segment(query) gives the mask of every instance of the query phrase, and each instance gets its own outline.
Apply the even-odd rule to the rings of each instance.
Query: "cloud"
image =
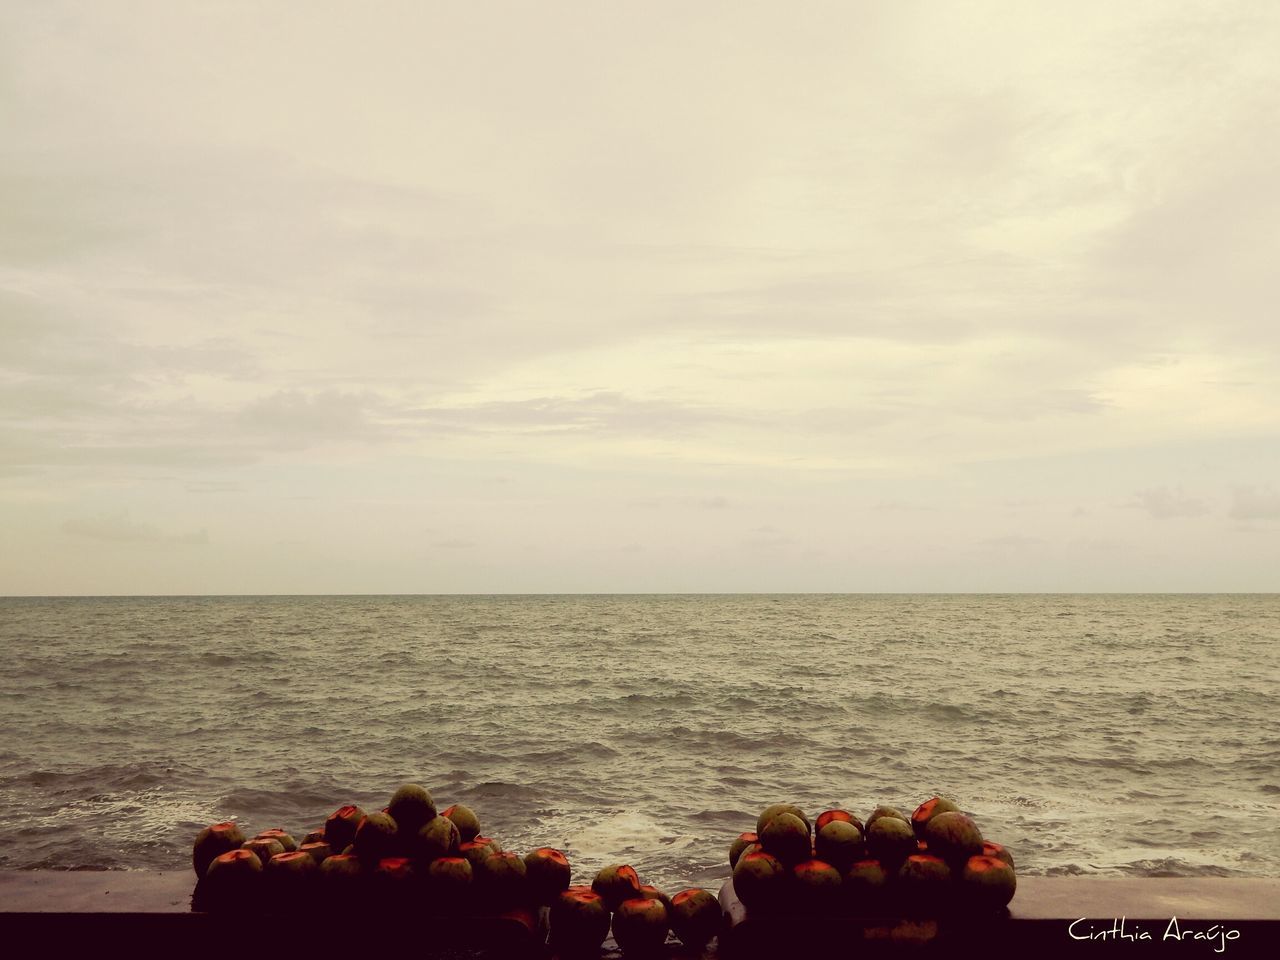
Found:
[[[755,527],[750,530],[751,536],[742,541],[743,546],[759,549],[770,549],[787,547],[797,544],[797,540],[770,524]]]
[[[152,524],[132,520],[126,512],[114,515],[107,515],[90,518],[75,518],[65,521],[60,528],[69,535],[105,542],[187,545],[207,545],[209,541],[207,530],[203,529],[184,533],[165,533]]]
[[[457,538],[449,538],[434,542],[432,545],[437,548],[446,549],[468,549],[472,548],[476,545],[474,541]]]
[[[275,446],[286,449],[299,449],[319,442],[344,439],[374,440],[386,437],[385,428],[376,419],[377,412],[386,407],[381,398],[372,391],[347,392],[333,389],[316,392],[292,389],[277,391],[253,401],[241,409],[236,418],[238,425],[251,434],[266,438]]]
[[[659,435],[688,433],[712,424],[747,421],[747,416],[709,406],[654,399],[636,399],[616,390],[599,390],[581,396],[557,395],[469,404],[430,406],[402,411],[403,416],[417,421],[428,428],[468,432],[531,432],[584,434]]]
[[[1210,508],[1206,502],[1199,498],[1186,496],[1180,487],[1173,491],[1167,485],[1140,491],[1136,494],[1136,499],[1125,506],[1144,509],[1152,518],[1161,519],[1185,518],[1202,516],[1210,512]]]
[[[1280,518],[1280,492],[1269,487],[1261,488],[1254,486],[1238,486],[1233,489],[1229,517],[1238,520],[1251,520]]]
[[[1002,536],[982,539],[978,542],[984,546],[1000,549],[1019,551],[1041,546],[1045,543],[1044,539],[1039,537],[1020,535],[1006,535]]]

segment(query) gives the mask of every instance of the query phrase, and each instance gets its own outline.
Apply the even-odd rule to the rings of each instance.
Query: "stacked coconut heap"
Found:
[[[412,784],[399,787],[382,813],[366,813],[353,804],[341,807],[299,843],[283,829],[267,830],[247,841],[235,822],[215,823],[199,832],[194,844],[193,865],[199,879],[193,901],[195,909],[219,912],[297,912],[318,906],[345,910],[371,900],[406,913],[426,912],[446,916],[522,916],[530,924],[535,908],[550,906],[551,939],[563,953],[598,952],[611,929],[624,952],[643,953],[664,943],[670,929],[687,945],[700,949],[718,932],[722,916],[717,899],[705,889],[687,889],[670,898],[653,886],[642,885],[630,864],[605,867],[590,886],[571,886],[571,865],[562,851],[544,846],[522,857],[503,849],[496,839],[481,835],[477,813],[460,803],[438,813],[428,790]]]
[[[997,913],[1013,898],[1016,882],[1012,855],[1001,845],[984,839],[975,821],[950,800],[936,796],[918,806],[910,818],[894,807],[878,806],[864,824],[845,809],[823,811],[812,825],[800,808],[786,803],[770,806],[759,816],[755,831],[741,834],[729,851],[735,893],[751,914],[785,914],[877,916],[936,916],[959,910]]]
[[[503,849],[496,839],[481,835],[478,815],[466,805],[456,804],[439,813],[429,791],[415,783],[400,787],[382,812],[367,813],[355,805],[342,806],[329,817],[323,827],[306,834],[301,843],[283,829],[267,830],[247,841],[235,822],[213,824],[200,832],[194,843],[193,865],[199,878],[193,902],[196,909],[215,911],[290,911],[317,905],[349,904],[366,897],[378,898],[384,905],[423,908],[440,913],[502,913],[548,902],[569,885],[571,868],[562,851],[542,847],[522,857]]]
[[[550,942],[563,955],[597,954],[610,931],[624,954],[640,956],[657,952],[666,941],[668,932],[673,932],[685,946],[699,951],[719,933],[722,923],[722,913],[717,897],[701,887],[685,889],[670,897],[653,886],[640,884],[637,872],[630,864],[608,866],[600,870],[590,886],[573,886],[561,892],[550,906]]]

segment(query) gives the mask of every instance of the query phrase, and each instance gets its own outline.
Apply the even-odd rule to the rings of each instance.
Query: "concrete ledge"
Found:
[[[727,882],[719,893],[727,927],[719,942],[701,956],[790,958],[801,950],[815,957],[920,954],[957,957],[979,951],[995,956],[1092,957],[1101,952],[1124,956],[1215,957],[1277,956],[1280,949],[1280,878],[1068,878],[1020,877],[1018,892],[1005,917],[945,921],[880,918],[799,919],[749,917]],[[496,924],[475,926],[439,943],[415,917],[289,917],[278,923],[268,916],[220,916],[191,912],[192,872],[0,871],[0,937],[41,943],[56,955],[66,949],[122,948],[134,956],[235,956],[269,946],[277,954],[283,947],[322,956],[343,951],[364,957],[389,946],[412,944],[417,955],[436,958],[546,955],[541,943]],[[697,957],[671,943],[668,957]],[[611,940],[601,957],[620,956]]]
[[[719,940],[724,956],[786,956],[799,950],[820,957],[913,954],[956,956],[976,955],[1090,958],[1100,952],[1127,956],[1173,950],[1172,956],[1280,956],[1280,878],[1163,878],[1019,877],[1017,895],[1002,915],[909,919],[894,917],[832,918],[752,917],[737,898],[730,880],[718,895],[729,926]]]

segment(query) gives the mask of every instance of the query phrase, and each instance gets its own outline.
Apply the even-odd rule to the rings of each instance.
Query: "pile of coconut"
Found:
[[[720,931],[723,919],[719,902],[713,894],[703,888],[687,888],[670,897],[652,885],[642,885],[636,870],[629,864],[607,866],[601,869],[590,886],[573,886],[563,891],[550,906],[550,937],[552,946],[565,955],[589,955],[599,950],[610,931],[624,954],[649,955],[661,947],[670,931],[687,947],[698,950],[706,946]]]
[[[664,943],[670,930],[692,948],[702,948],[719,932],[722,916],[718,900],[705,889],[691,888],[669,897],[654,887],[640,884],[637,872],[628,864],[601,869],[590,886],[572,886],[571,866],[563,851],[545,846],[522,856],[504,849],[496,839],[481,835],[478,814],[460,803],[438,812],[430,792],[418,784],[400,786],[383,812],[367,813],[355,805],[342,806],[300,842],[284,829],[269,829],[248,840],[234,821],[210,825],[197,834],[192,861],[198,879],[192,907],[211,912],[297,912],[317,909],[347,909],[360,902],[409,914],[426,913],[444,917],[511,917],[536,930],[539,908],[548,907],[551,941],[565,953],[597,952],[611,931],[623,951],[643,953]]]
[[[909,817],[893,806],[878,806],[864,823],[845,809],[824,810],[812,824],[799,807],[779,803],[763,810],[753,832],[741,833],[728,852],[737,899],[754,915],[936,916],[959,911],[996,913],[1004,910],[1017,888],[1013,857],[1003,845],[985,840],[974,820],[949,799],[937,796],[919,805]]]

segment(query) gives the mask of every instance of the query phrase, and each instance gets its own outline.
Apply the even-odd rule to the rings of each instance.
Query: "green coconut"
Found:
[[[318,879],[319,866],[309,853],[297,850],[276,854],[264,867],[265,885],[269,901],[282,912],[294,912],[305,907]]]
[[[319,828],[308,832],[303,839],[300,846],[307,844],[321,842],[325,841],[325,832],[323,828]]]
[[[457,826],[449,818],[437,816],[423,825],[412,839],[410,852],[417,859],[425,863],[440,857],[450,857],[459,855],[460,838]],[[474,859],[471,866],[476,867]]]
[[[258,838],[265,837],[276,839],[280,842],[285,852],[295,852],[298,848],[298,844],[294,837],[281,828],[274,828],[260,832],[257,836]]]
[[[433,895],[450,899],[456,899],[471,889],[474,881],[474,873],[471,863],[464,858],[456,856],[448,856],[432,859],[426,869],[427,883]]]
[[[759,838],[755,832],[743,832],[732,842],[729,852],[729,861],[731,869],[736,865],[738,859],[746,848],[754,844],[758,844]]]
[[[984,839],[982,855],[995,857],[1016,869],[1016,865],[1012,854],[1004,845]]]
[[[855,916],[877,916],[886,912],[890,878],[880,861],[873,859],[863,859],[852,864],[843,877],[842,886],[846,908]]]
[[[916,854],[906,858],[899,867],[895,880],[898,894],[906,912],[912,916],[936,916],[949,906],[948,894],[952,891],[952,870],[942,858],[926,854]]]
[[[792,870],[792,895],[794,907],[798,912],[813,915],[826,915],[834,913],[840,900],[842,881],[841,871],[831,864],[819,859],[810,859],[797,864]]]
[[[242,847],[222,854],[211,860],[205,876],[199,885],[199,900],[202,908],[212,912],[240,912],[259,908],[262,902],[261,890],[263,877],[263,869],[261,861],[253,851]]]
[[[888,870],[895,871],[905,858],[917,853],[917,841],[910,823],[903,819],[886,815],[868,822],[865,841],[867,853],[870,858],[880,860]]]
[[[985,911],[1001,910],[1010,902],[1016,892],[1016,875],[1012,865],[993,856],[978,855],[968,859],[960,876],[966,902],[975,908]]]
[[[855,824],[861,833],[864,824],[853,814],[845,810],[837,808],[824,811],[814,820],[815,836],[827,824],[834,821],[841,821]]]
[[[950,811],[933,814],[924,827],[924,838],[930,853],[943,859],[953,866],[962,866],[970,857],[982,854],[984,839],[974,820],[962,812]]]
[[[536,903],[540,905],[550,905],[561,892],[569,888],[571,884],[571,865],[563,852],[554,848],[544,847],[528,853],[524,858],[529,889]]]
[[[651,955],[658,952],[665,942],[669,926],[667,907],[661,900],[639,897],[626,900],[620,903],[612,918],[612,930],[614,938],[625,955],[635,956]]]
[[[887,806],[877,806],[864,823],[864,834],[869,830],[871,826],[875,821],[884,817],[892,817],[903,821],[910,824],[910,818],[895,807]]]
[[[479,839],[466,843],[460,843],[456,854],[466,859],[472,864],[473,868],[477,866],[481,860],[500,851],[500,847],[493,843],[483,842]]]
[[[389,803],[386,812],[404,833],[406,837],[413,835],[425,824],[437,815],[435,804],[428,790],[417,784],[404,784],[396,790]]]
[[[273,837],[256,837],[245,842],[241,847],[252,852],[257,856],[264,867],[274,855],[285,852],[282,844]]]
[[[361,907],[368,898],[368,880],[371,869],[353,854],[337,854],[327,858],[319,867],[319,889],[321,899],[326,909],[336,917]]]
[[[389,814],[381,813],[368,814],[360,823],[352,842],[353,852],[363,860],[372,865],[385,858],[399,856],[400,848],[397,823]]]
[[[420,878],[410,858],[399,856],[390,856],[379,859],[371,870],[372,892],[378,898],[382,909],[405,910],[414,905],[420,900],[421,886]]]
[[[960,808],[951,800],[938,796],[925,801],[918,806],[912,814],[911,821],[914,830],[918,838],[925,838],[925,828],[933,817],[946,812],[957,812]]]
[[[240,848],[246,840],[236,823],[228,821],[210,825],[201,830],[194,841],[192,859],[193,867],[198,878],[203,878],[212,862],[217,856]]]
[[[329,843],[332,850],[337,851],[342,851],[352,843],[359,823],[364,819],[365,813],[357,805],[345,805],[334,812],[326,821],[324,831],[324,840]]]
[[[624,864],[617,864],[603,867],[597,874],[590,887],[603,898],[610,911],[614,911],[625,900],[640,897],[640,885],[637,873],[632,866]]]
[[[781,803],[769,806],[763,811],[758,818],[755,832],[763,837],[765,827],[769,821],[779,814],[786,813],[793,815],[803,822],[808,832],[811,828],[810,822],[799,806],[792,804]]]
[[[669,910],[669,920],[671,928],[681,943],[692,950],[701,950],[720,932],[723,918],[719,902],[713,894],[703,888],[690,888],[676,893],[671,899]]]
[[[588,886],[572,886],[557,895],[549,910],[550,936],[551,944],[560,954],[596,956],[610,930],[610,912],[603,898]]]
[[[809,858],[812,852],[808,823],[790,812],[780,812],[771,817],[767,822],[760,836],[760,842],[766,851],[788,865],[793,865]]]
[[[778,913],[784,909],[786,897],[789,887],[789,871],[779,859],[766,852],[744,853],[734,869],[732,878],[734,890],[738,898],[747,909],[758,914]]]
[[[314,877],[319,866],[313,857],[307,852],[299,850],[281,852],[272,857],[265,867],[266,876],[279,875],[293,878],[304,877]]]
[[[843,873],[856,861],[863,858],[865,851],[865,844],[862,832],[855,822],[842,820],[830,820],[819,829],[815,838],[815,858],[829,863]]]
[[[667,909],[669,914],[671,906],[671,898],[664,892],[655,886],[650,884],[644,884],[640,886],[640,897],[644,899],[659,900]]]
[[[530,897],[527,881],[527,869],[523,859],[513,852],[501,851],[483,859],[475,870],[475,881],[480,894],[492,909],[501,910],[525,903]]]
[[[314,859],[318,865],[331,856],[333,852],[328,843],[321,841],[305,843],[299,846],[298,850],[306,853]]]
[[[480,833],[480,823],[476,814],[472,809],[462,804],[454,804],[442,812],[442,815],[453,821],[458,828],[462,843],[474,840]]]
[[[763,852],[765,848],[758,841],[743,848],[737,859],[739,860],[744,856],[750,853]],[[736,868],[737,861],[735,861],[732,867]]]

